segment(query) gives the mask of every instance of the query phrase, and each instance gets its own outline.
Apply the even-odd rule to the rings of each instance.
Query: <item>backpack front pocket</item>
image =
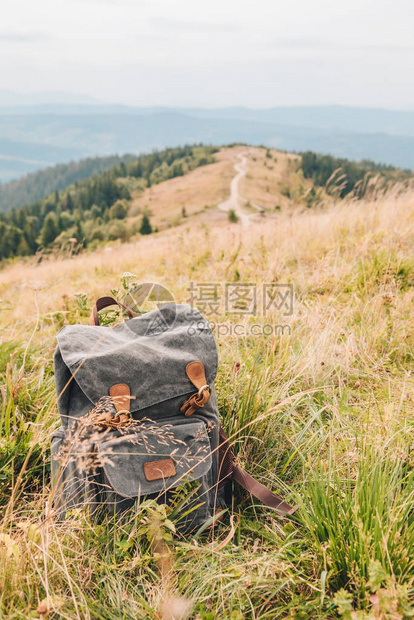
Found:
[[[115,513],[145,497],[151,497],[162,503],[173,500],[175,494],[184,487],[192,489],[189,493],[190,500],[185,507],[185,511],[190,511],[184,525],[200,523],[210,516],[212,507],[212,457],[210,443],[205,423],[200,420],[187,421],[183,418],[181,423],[175,424],[159,421],[145,420],[131,428],[131,433],[110,437],[98,445],[98,452],[106,498],[105,503],[108,512]]]

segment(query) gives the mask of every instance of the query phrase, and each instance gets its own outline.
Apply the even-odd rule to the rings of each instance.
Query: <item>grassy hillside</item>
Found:
[[[194,215],[160,232],[72,257],[54,255],[38,264],[32,257],[6,266],[0,272],[0,506],[0,607],[2,618],[190,618],[195,620],[292,619],[394,620],[411,618],[414,599],[414,475],[413,471],[414,307],[414,192],[398,186],[362,199],[336,199],[321,191],[313,209],[306,208],[312,180],[304,179],[291,155],[241,147],[218,152],[215,164],[193,170],[182,179],[169,179],[162,195],[162,184],[142,190],[130,209],[144,208],[151,196],[152,219],[161,222],[170,200],[169,220],[182,210],[181,192]],[[189,300],[191,283],[255,284],[260,293],[264,284],[292,285],[295,293],[292,313],[271,309],[264,315],[260,305],[256,316],[237,317],[226,315],[222,287],[214,315],[220,361],[217,389],[223,425],[231,437],[239,460],[252,474],[301,507],[295,518],[283,519],[239,493],[230,516],[193,539],[172,535],[168,514],[144,505],[128,525],[93,525],[84,514],[74,513],[69,523],[55,524],[49,500],[50,433],[58,426],[51,361],[57,331],[67,323],[86,323],[94,299],[112,290],[121,300],[133,281],[156,281],[167,287],[179,303]],[[247,158],[246,174],[239,184],[241,206],[252,215],[248,227],[233,223],[215,206],[228,195],[235,159],[244,153]],[[150,542],[153,523],[166,546],[163,562]],[[242,325],[244,335],[234,335],[234,324]],[[200,184],[200,195],[190,182],[193,175]],[[240,372],[234,372],[234,362],[240,362]]]
[[[42,257],[51,253],[75,253],[87,247],[91,249],[115,240],[128,241],[139,236],[180,224],[185,218],[199,216],[203,218],[227,197],[235,163],[242,159],[247,168],[242,184],[240,200],[247,212],[271,216],[283,208],[310,207],[321,203],[327,195],[362,197],[367,193],[382,191],[396,183],[408,185],[414,177],[410,172],[366,162],[355,163],[309,152],[297,156],[271,149],[241,146],[219,148],[199,145],[168,149],[134,158],[130,156],[101,174],[92,174],[93,170],[108,164],[109,160],[85,160],[77,165],[50,169],[51,176],[41,172],[32,179],[31,191],[35,190],[37,181],[52,184],[62,175],[63,185],[73,176],[78,179],[61,191],[56,190],[42,199],[0,215],[0,260],[37,254]],[[92,177],[80,180],[89,171]]]
[[[121,221],[127,217],[131,194],[136,194],[146,188],[170,178],[180,176],[201,165],[205,165],[213,161],[213,154],[217,149],[212,147],[192,146],[184,146],[140,156],[132,161],[124,161],[103,173],[94,175],[84,181],[77,181],[62,192],[55,191],[44,199],[0,215],[0,259],[34,254],[39,251],[48,253],[53,249],[65,249],[73,253],[74,245],[78,251],[87,246],[96,246],[103,241],[119,239],[125,241],[140,230],[140,225],[134,226]]]

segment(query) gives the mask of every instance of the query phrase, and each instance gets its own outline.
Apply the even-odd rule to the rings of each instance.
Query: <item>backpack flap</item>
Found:
[[[133,498],[163,493],[191,481],[198,480],[207,475],[213,465],[209,439],[204,421],[194,419],[190,422],[175,425],[167,424],[158,424],[153,420],[144,421],[137,425],[137,430],[127,435],[121,435],[103,442],[97,446],[100,462],[109,485],[117,494],[125,498]]]
[[[208,384],[212,384],[217,374],[217,347],[210,327],[200,313],[187,305],[166,304],[159,308],[113,327],[77,325],[65,326],[58,335],[58,349],[61,354],[54,359],[66,366],[74,380],[93,406],[103,397],[108,396],[112,385],[122,383],[129,387],[131,395],[130,411],[135,412],[171,399],[193,393],[194,386],[186,374],[186,365],[193,361],[203,362]]]

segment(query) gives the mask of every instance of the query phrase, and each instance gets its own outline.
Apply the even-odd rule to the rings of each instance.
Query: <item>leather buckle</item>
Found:
[[[116,415],[113,417],[111,421],[112,425],[119,426],[129,425],[131,423],[132,419],[132,415],[130,411],[125,409],[120,409],[122,410],[117,411]]]
[[[129,419],[130,417],[131,419],[132,415],[130,411],[126,409],[122,409],[118,411],[117,410],[117,415],[113,417],[117,417],[121,415],[121,414],[126,415],[127,415]]]
[[[203,386],[198,390],[198,396],[201,396],[204,391],[204,390],[208,390],[211,395],[211,387],[207,384]]]

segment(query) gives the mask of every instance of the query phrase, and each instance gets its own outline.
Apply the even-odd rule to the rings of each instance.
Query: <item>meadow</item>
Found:
[[[52,256],[39,263],[33,257],[11,261],[0,272],[0,618],[156,619],[233,620],[295,619],[398,620],[414,617],[414,474],[413,470],[414,352],[414,191],[397,187],[360,200],[327,198],[322,205],[294,210],[284,209],[247,227],[229,223],[224,212],[204,221],[201,217],[143,238],[72,256]],[[233,509],[211,528],[186,538],[174,533],[174,514],[145,502],[127,524],[96,524],[80,511],[63,523],[55,523],[49,492],[50,435],[58,426],[52,359],[57,331],[65,324],[87,322],[94,299],[113,291],[121,300],[133,281],[163,283],[179,303],[188,301],[190,283],[255,284],[259,292],[269,282],[294,287],[292,313],[276,309],[236,319],[245,327],[245,335],[237,336],[223,327],[233,324],[221,302],[213,318],[223,328],[216,333],[220,360],[217,387],[221,417],[242,466],[300,509],[292,518],[283,518],[237,491]],[[289,329],[250,333],[252,325],[289,325]]]

